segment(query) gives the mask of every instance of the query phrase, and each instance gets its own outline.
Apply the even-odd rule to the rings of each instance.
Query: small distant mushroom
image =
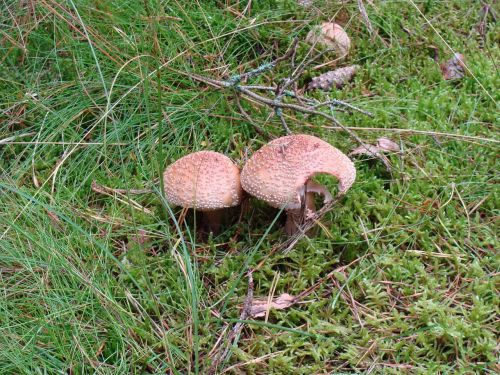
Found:
[[[165,193],[167,201],[175,205],[193,209],[202,212],[202,228],[215,233],[219,233],[222,214],[226,208],[237,206],[241,203],[243,193],[240,182],[240,170],[227,156],[213,151],[200,151],[188,155],[177,160],[166,169],[163,175]]]
[[[329,22],[325,22],[320,25],[318,25],[310,30],[306,37],[306,42],[310,44],[318,44],[323,46],[326,48],[335,50],[341,57],[345,57],[349,52],[351,45],[350,38],[342,27],[335,23]]]
[[[323,140],[313,136],[301,134],[302,135],[291,135],[275,139],[257,151],[246,163],[241,174],[241,182],[243,190],[277,208],[284,208],[287,214],[287,221],[285,225],[285,233],[290,236],[298,231],[298,226],[302,224],[307,215],[314,213],[314,193],[322,195],[326,204],[334,198],[324,186],[310,180],[315,174],[324,173],[335,176],[339,182],[339,194],[345,193],[355,181],[356,170],[352,161],[343,153]]]

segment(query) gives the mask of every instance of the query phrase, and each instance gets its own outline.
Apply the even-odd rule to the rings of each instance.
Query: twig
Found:
[[[292,134],[292,133],[287,124],[283,116],[281,108],[275,108],[275,113],[278,118],[279,118],[283,128],[286,134],[288,135]]]
[[[109,196],[131,207],[141,211],[148,214],[152,214],[152,211],[145,207],[140,204],[129,197],[128,196],[127,192],[131,192],[130,191],[119,189],[113,189],[106,187],[98,185],[94,180],[91,185],[91,188],[94,192]],[[141,194],[145,193],[149,193],[152,191],[145,191],[145,190],[138,193]]]
[[[298,227],[299,230],[292,236],[282,243],[277,247],[277,251],[282,250],[287,255],[294,247],[306,234],[309,230],[313,228],[320,219],[327,213],[340,201],[344,194],[340,194],[331,201],[327,203],[312,216],[308,217],[304,220],[303,224]]]
[[[118,189],[107,187],[102,185],[98,185],[94,180],[92,183],[92,190],[97,191],[95,192],[101,193],[116,194],[114,193],[123,194],[146,194],[151,193],[154,191],[151,189]]]
[[[372,25],[369,19],[366,9],[362,0],[357,0],[358,8],[363,19],[363,21],[368,30],[373,41],[375,34],[375,33]]]
[[[325,118],[331,121],[336,125],[341,127],[345,131],[360,144],[364,144],[364,142],[352,131],[346,127],[339,121],[334,117],[323,112],[315,110],[309,107],[288,103],[282,103],[272,99],[262,96],[242,87],[237,87],[238,90],[245,95],[254,99],[264,104],[266,104],[274,108],[274,107],[290,109],[303,113],[317,115]]]
[[[236,86],[234,88],[242,94],[270,107],[275,108],[290,109],[298,112],[321,116],[331,121],[336,125],[340,127],[359,143],[364,145],[364,142],[352,131],[341,123],[333,116],[306,106],[289,103],[285,103],[263,96],[252,91],[244,86]],[[192,73],[187,73],[172,69],[178,73],[187,75],[196,80],[209,84],[218,88],[230,87],[231,85],[226,82],[205,77]],[[349,104],[350,108],[355,108],[355,107]],[[338,104],[344,103],[339,101]],[[364,110],[358,110],[361,112]]]
[[[377,35],[385,47],[388,47],[388,43],[381,37],[378,34],[376,30],[374,30],[363,2],[362,0],[358,0],[357,2],[358,4],[358,8],[363,19],[363,23],[364,23],[368,30],[372,40],[374,40]]]
[[[216,88],[230,88],[248,99],[248,97],[259,103],[264,104],[270,107],[274,110],[274,114],[278,117],[286,134],[292,134],[283,115],[283,109],[287,109],[302,113],[315,115],[323,117],[330,121],[335,125],[340,127],[361,145],[365,144],[354,132],[350,130],[337,120],[333,114],[329,114],[315,109],[326,105],[333,109],[333,105],[346,107],[351,110],[355,110],[366,115],[371,115],[370,113],[345,102],[338,100],[328,100],[328,102],[322,103],[314,99],[305,98],[300,96],[295,93],[287,89],[292,86],[296,89],[296,82],[309,65],[329,51],[324,51],[308,59],[309,54],[314,50],[314,44],[310,49],[306,56],[290,75],[275,87],[271,86],[257,85],[241,85],[242,81],[255,77],[273,68],[278,64],[283,61],[290,58],[294,61],[290,62],[294,66],[295,55],[298,42],[296,37],[285,54],[271,62],[265,63],[254,69],[245,73],[234,75],[226,81],[206,77],[193,73],[189,73],[170,68],[174,72],[185,75]],[[270,98],[252,91],[269,91],[274,92],[275,98]],[[238,97],[237,105],[242,115],[249,121],[250,117],[243,109]],[[284,97],[289,97],[297,100],[301,104],[287,103],[283,102]],[[263,132],[262,128],[256,126],[256,131],[262,134]],[[255,122],[251,121],[252,125],[255,127]]]
[[[325,105],[341,105],[348,108],[361,113],[365,115],[370,117],[374,117],[372,113],[361,109],[354,106],[344,101],[343,101],[335,99],[324,102],[319,102],[315,105],[311,107],[315,109]]]
[[[230,348],[234,341],[240,333],[243,327],[243,322],[237,322],[233,327],[227,338],[226,343],[224,350],[220,350],[218,354],[215,356],[211,366],[207,373],[210,375],[216,375],[219,364],[224,361],[227,357],[229,353]],[[251,314],[251,310],[253,299],[253,289],[254,287],[252,274],[253,270],[249,270],[247,273],[248,281],[248,285],[247,294],[241,314],[239,320],[244,321],[248,319]]]
[[[276,114],[282,122],[279,109],[289,109],[298,112],[320,116],[325,118],[341,128],[360,144],[363,145],[364,143],[355,133],[345,126],[337,119],[333,116],[321,111],[314,109],[314,107],[289,103],[283,103],[278,96],[274,99],[272,99],[256,93],[251,90],[252,86],[244,86],[233,83],[234,78],[228,81],[216,80],[193,73],[187,73],[170,68],[173,71],[180,74],[186,75],[196,80],[210,85],[216,88],[228,88],[232,87],[244,96],[251,98],[258,102],[269,106],[274,109]],[[342,101],[336,101],[336,105],[342,105],[364,114],[371,115],[370,113]],[[305,98],[310,103],[314,103],[316,107],[322,104],[313,100]],[[296,97],[293,93],[283,91],[282,96],[285,95]],[[262,90],[270,91],[268,87],[264,86],[258,88]],[[285,132],[290,133],[288,126],[284,126]]]
[[[332,271],[325,276],[320,279],[314,284],[308,288],[304,290],[299,294],[295,298],[294,303],[298,302],[308,296],[316,290],[320,286],[326,281],[332,278],[336,273],[341,272],[353,265],[357,263],[368,256],[370,254],[366,254],[354,260],[348,264],[337,268]]]
[[[260,126],[256,124],[249,114],[245,111],[241,104],[240,97],[241,96],[237,94],[235,97],[236,104],[241,114],[254,128],[256,132],[260,135],[266,137],[270,137],[266,133]]]
[[[450,138],[454,138],[466,141],[477,141],[499,144],[500,140],[492,138],[488,138],[476,136],[471,136],[459,134],[430,131],[413,129],[397,128],[387,128],[365,127],[349,127],[350,130],[357,131],[380,132],[385,132],[394,133],[398,134],[403,133],[429,136],[434,137],[436,136]],[[343,128],[336,126],[320,126],[325,129],[336,130],[343,130]]]
[[[281,62],[289,58],[293,54],[299,39],[296,38],[286,53],[282,56],[269,63],[265,63],[254,69],[248,72],[241,74],[232,76],[226,83],[229,86],[234,86],[238,85],[241,81],[249,79],[257,76],[273,68]]]

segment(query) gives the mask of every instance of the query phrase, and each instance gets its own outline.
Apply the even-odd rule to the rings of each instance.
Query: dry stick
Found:
[[[127,190],[119,189],[113,189],[105,187],[99,186],[94,180],[91,185],[91,189],[95,192],[101,194],[109,196],[121,202],[130,206],[131,207],[141,211],[148,214],[152,214],[152,211],[145,207],[141,205],[137,202],[126,195]],[[125,193],[117,191],[119,190],[125,191]],[[144,193],[142,190],[140,194]]]
[[[353,131],[346,127],[338,120],[333,116],[320,111],[315,110],[309,107],[305,107],[303,106],[290,103],[284,103],[262,96],[251,91],[243,87],[238,87],[237,85],[236,89],[245,95],[252,98],[261,103],[274,107],[289,109],[294,110],[298,112],[309,114],[317,115],[325,118],[331,121],[336,125],[340,127],[361,145],[366,145]]]
[[[312,104],[309,108],[316,109],[322,106],[329,105],[341,105],[370,117],[374,117],[372,113],[368,111],[359,108],[351,104],[341,100],[335,99],[324,102],[321,102],[313,98],[308,98],[288,90],[284,90],[284,95]],[[240,87],[250,90],[269,91],[275,92],[279,89],[277,87],[256,85],[241,85]],[[339,108],[336,109],[339,110]]]
[[[375,34],[373,28],[373,27],[370,21],[365,7],[362,0],[357,0],[358,8],[363,19],[363,21],[369,32],[369,33],[373,41]]]
[[[274,99],[268,98],[253,92],[244,86],[240,86],[234,83],[233,83],[237,78],[233,78],[229,81],[223,81],[201,76],[197,74],[184,72],[171,68],[171,70],[181,74],[187,75],[194,79],[204,83],[209,84],[217,88],[226,88],[233,87],[242,94],[268,106],[272,108],[289,109],[299,112],[309,114],[321,116],[331,121],[336,125],[340,127],[361,145],[366,146],[364,142],[352,131],[341,123],[333,116],[320,111],[318,111],[310,107],[289,103],[283,103]],[[343,104],[339,100],[337,104]],[[349,109],[355,106],[349,105]],[[266,69],[270,65],[265,65]],[[262,68],[257,70],[261,72]],[[253,71],[254,73],[257,69]]]
[[[497,144],[500,143],[500,141],[492,138],[487,138],[476,136],[471,136],[459,134],[448,133],[431,131],[419,130],[415,129],[393,128],[386,128],[364,127],[348,127],[350,129],[358,131],[381,132],[404,133],[416,135],[435,136],[451,138],[455,138],[466,141],[468,140],[471,141],[485,142]],[[325,129],[338,130],[344,130],[340,127],[336,126],[320,126]],[[307,125],[311,127],[315,125]]]
[[[283,128],[284,128],[286,134],[288,135],[292,134],[292,133],[285,120],[283,116],[282,112],[280,108],[278,108],[274,110],[276,115],[279,118]]]
[[[116,194],[114,193],[123,194],[146,194],[151,193],[154,191],[151,189],[118,189],[112,188],[102,185],[97,184],[97,182],[93,181],[91,185],[92,189],[96,192],[101,193]]]
[[[233,77],[229,82],[216,80],[194,74],[188,74],[193,78],[199,81],[210,84],[216,87],[221,88],[233,87],[237,91],[243,95],[263,104],[267,105],[274,109],[275,113],[279,118],[284,129],[287,134],[291,133],[283,115],[282,109],[289,109],[298,112],[320,116],[327,119],[350,135],[354,139],[368,152],[372,154],[367,144],[352,130],[341,123],[333,114],[335,104],[345,106],[350,109],[356,110],[366,115],[371,115],[370,113],[342,101],[336,100],[329,100],[325,102],[318,102],[314,101],[314,105],[307,106],[290,103],[284,103],[280,100],[286,93],[285,88],[295,79],[299,76],[308,64],[304,63],[295,70],[300,73],[288,79],[282,86],[277,89],[277,96],[273,99],[264,96],[251,91],[251,88],[267,91],[271,91],[272,87],[266,86],[246,86],[238,85],[239,80]],[[382,160],[388,171],[392,174],[390,164],[386,156],[380,153],[373,155]],[[315,109],[327,104],[330,107],[331,115]],[[255,76],[256,72],[263,72],[262,66],[247,74],[242,76],[248,77]],[[267,68],[269,64],[262,65]]]
[[[315,226],[318,221],[338,203],[343,196],[343,194],[340,194],[334,199],[327,203],[313,215],[305,220],[303,224],[298,227],[299,229],[295,234],[278,246],[277,250],[282,250],[285,254],[289,253],[298,242],[305,236],[307,232]]]
[[[286,254],[292,250],[296,243],[306,235],[309,230],[313,228],[316,224],[326,213],[330,211],[335,204],[339,202],[343,195],[339,195],[326,204],[312,215],[306,218],[302,224],[298,226],[298,230],[295,234],[279,244],[273,247],[261,261],[255,266],[253,270],[255,271],[261,268],[270,257],[278,251],[282,251]]]
[[[244,110],[241,104],[240,100],[240,96],[237,94],[235,97],[236,104],[241,114],[254,128],[257,133],[262,136],[267,137],[269,137],[268,136],[262,128],[254,122],[250,115]]]
[[[311,107],[315,109],[325,105],[341,105],[370,117],[373,117],[373,114],[367,111],[363,110],[344,101],[342,101],[337,99],[333,99],[325,102],[319,102],[318,103]]]
[[[249,270],[247,274],[248,280],[248,285],[247,294],[242,311],[240,315],[240,322],[236,322],[228,336],[226,341],[226,345],[225,349],[220,351],[215,357],[211,366],[208,372],[209,375],[213,375],[217,373],[217,369],[220,363],[225,360],[229,352],[230,348],[233,343],[234,339],[238,336],[240,332],[243,327],[243,322],[249,318],[251,314],[251,309],[253,301],[253,289],[254,287],[252,274],[253,270]]]
[[[297,68],[284,80],[283,84],[279,85],[276,91],[275,96],[275,102],[280,103],[282,102],[284,96],[287,95],[287,90],[292,84],[295,89],[297,79],[301,76],[305,69],[317,59],[322,56],[330,50],[328,50],[315,56],[308,60],[306,60],[309,55],[314,49],[316,42],[310,47],[308,52]],[[284,117],[283,116],[282,109],[277,106],[273,106],[276,116],[278,116],[283,127],[287,135],[292,133],[288,126]],[[291,61],[292,68],[295,65],[294,60],[298,42],[298,38],[295,38],[291,48],[293,51],[291,55],[292,63]]]
[[[377,36],[378,36],[382,43],[385,47],[388,47],[388,43],[381,37],[378,35],[377,31],[375,31],[372,25],[365,7],[363,2],[362,0],[358,0],[357,2],[358,4],[358,8],[363,19],[363,21],[368,30],[372,40],[374,40],[376,35]]]

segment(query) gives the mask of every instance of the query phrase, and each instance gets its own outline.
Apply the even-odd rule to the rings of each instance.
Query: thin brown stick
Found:
[[[220,350],[215,356],[211,366],[207,373],[210,375],[215,375],[221,362],[223,362],[227,358],[231,346],[241,331],[244,323],[238,321],[233,327],[228,336],[225,342],[225,348]],[[248,280],[248,284],[247,295],[240,316],[240,321],[244,321],[250,317],[251,313],[251,309],[253,301],[253,291],[254,287],[252,274],[254,270],[249,270],[247,274]]]
[[[254,128],[257,133],[262,136],[267,137],[268,137],[267,133],[258,125],[255,122],[251,117],[244,109],[241,104],[240,98],[239,95],[235,95],[235,101],[238,108],[241,114]]]
[[[145,194],[151,193],[154,191],[151,189],[119,189],[107,187],[103,185],[99,185],[94,180],[91,185],[92,188],[95,192],[107,194]]]
[[[357,0],[358,8],[363,19],[363,21],[368,30],[373,41],[375,34],[375,33],[372,25],[369,19],[366,9],[362,0]]]

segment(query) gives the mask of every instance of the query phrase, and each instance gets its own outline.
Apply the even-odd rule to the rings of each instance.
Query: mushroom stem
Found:
[[[314,192],[307,192],[305,195],[305,203],[303,207],[296,209],[287,210],[287,219],[285,225],[285,232],[288,236],[292,236],[299,231],[299,226],[303,224],[308,215],[315,214],[316,210],[314,199]],[[305,234],[310,235],[312,230],[312,229]]]
[[[224,209],[219,209],[215,210],[204,211],[202,214],[202,230],[216,234],[220,233],[221,220]]]

